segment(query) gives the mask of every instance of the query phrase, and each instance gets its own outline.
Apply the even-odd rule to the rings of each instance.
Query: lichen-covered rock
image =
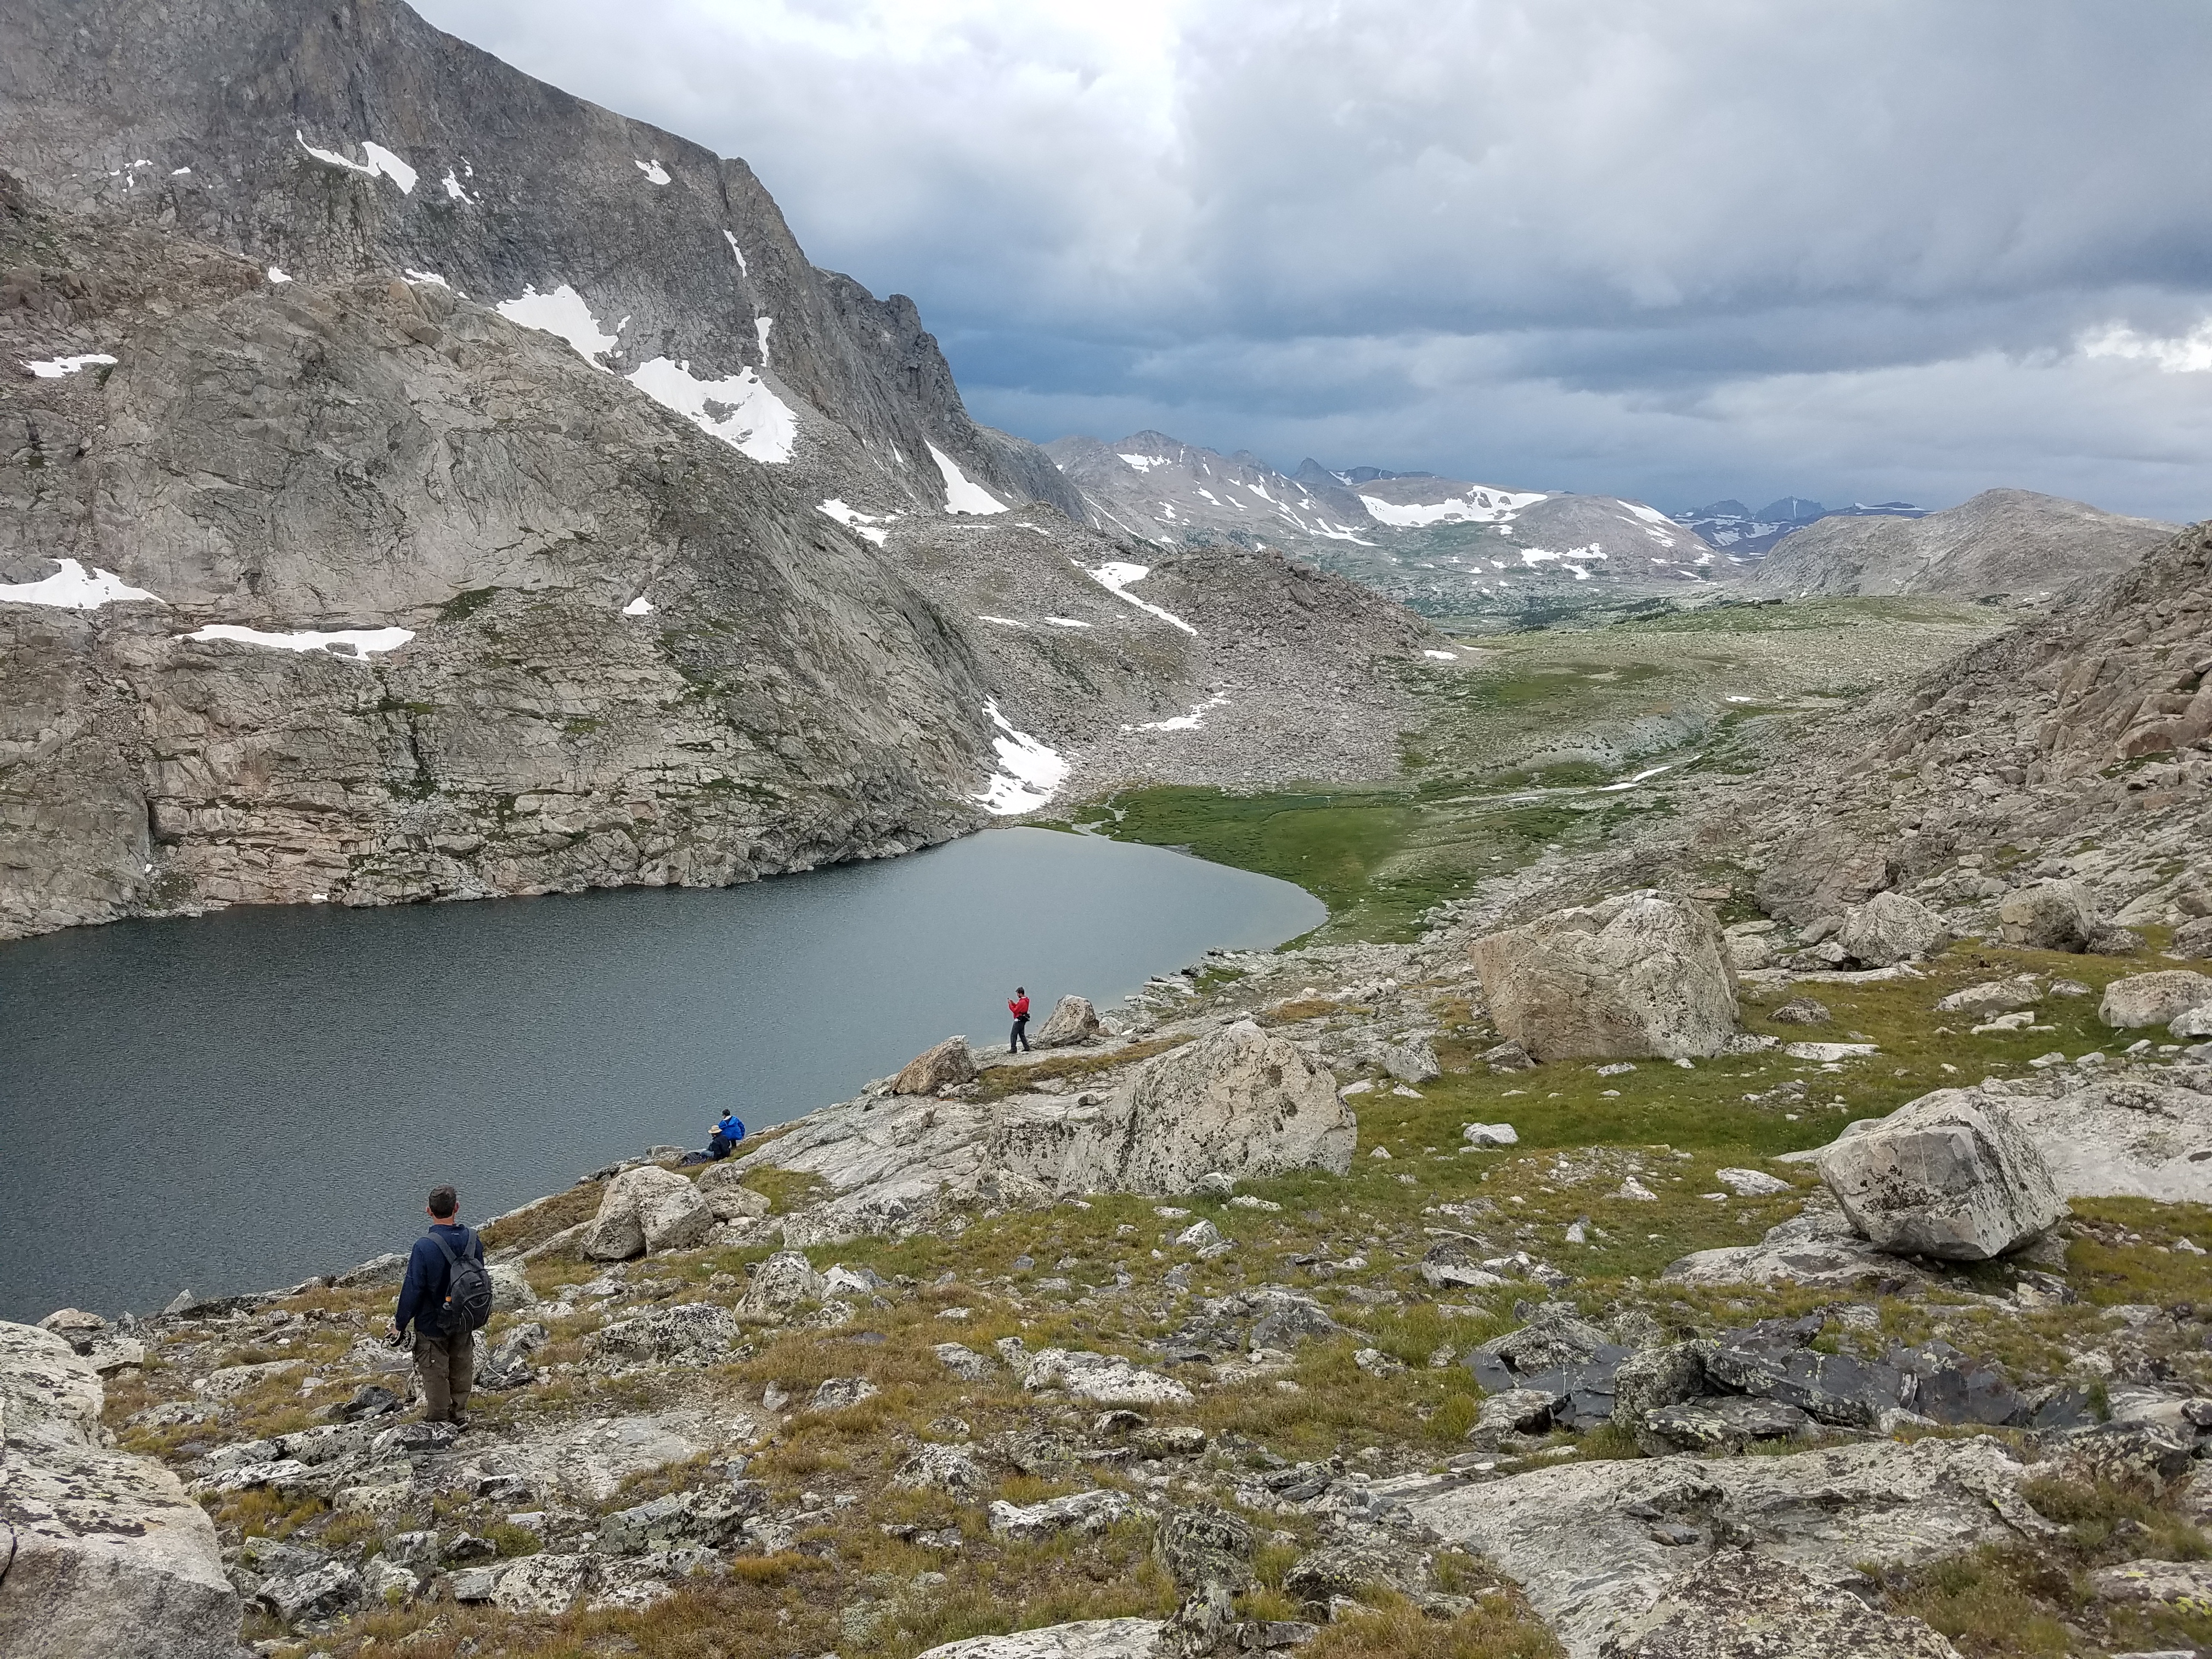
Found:
[[[1986,1260],[2022,1245],[2051,1226],[2065,1211],[2048,1166],[2035,1145],[1995,1099],[1972,1091],[1945,1089],[1921,1097],[1823,1148],[1817,1164],[1821,1176],[1856,1231],[1882,1250],[1963,1261]]]
[[[1647,1614],[1604,1643],[1601,1659],[1957,1659],[1956,1649],[1920,1620],[1881,1612],[1847,1589],[1816,1583],[1797,1566],[1752,1549],[1718,1550],[1669,1586]]]
[[[714,1212],[690,1180],[671,1170],[648,1164],[623,1171],[610,1181],[596,1215],[580,1245],[583,1255],[598,1261],[619,1261],[656,1251],[683,1249],[699,1242],[714,1222]]]
[[[1058,1387],[1076,1396],[1109,1405],[1133,1406],[1164,1403],[1188,1404],[1194,1399],[1188,1389],[1174,1379],[1146,1370],[1119,1356],[1048,1347],[1028,1358],[1022,1385],[1030,1391]]]
[[[2186,969],[2171,969],[2118,977],[2107,984],[2098,1011],[2105,1024],[2125,1030],[2168,1024],[2182,1014],[2212,1002],[2212,977]]]
[[[964,1036],[955,1036],[936,1045],[913,1059],[896,1075],[890,1088],[893,1095],[928,1095],[975,1081],[979,1074],[975,1058]]]
[[[1662,1456],[1686,1452],[1707,1457],[1735,1454],[1756,1443],[1809,1440],[1816,1431],[1813,1419],[1796,1407],[1765,1398],[1737,1395],[1702,1398],[1654,1408],[1643,1413],[1632,1429],[1638,1445],[1648,1455]]]
[[[1562,911],[1474,941],[1472,954],[1499,1032],[1540,1061],[1577,1057],[1688,1057],[1719,1054],[1737,1032],[1738,1009],[1734,979],[1717,922],[1708,907],[1676,895],[1648,890],[1608,898],[1592,907]]]
[[[943,1491],[972,1502],[989,1486],[989,1478],[973,1445],[926,1443],[920,1445],[892,1472],[891,1485],[905,1489]]]
[[[766,1194],[742,1184],[743,1169],[733,1161],[725,1160],[708,1164],[699,1174],[693,1186],[717,1222],[767,1218],[772,1206]]]
[[[781,1313],[805,1303],[823,1301],[828,1294],[825,1278],[814,1270],[807,1257],[801,1252],[788,1249],[771,1256],[758,1267],[742,1300],[746,1311],[757,1314]]]
[[[1863,905],[1848,909],[1836,939],[1847,956],[1869,967],[1883,967],[1934,954],[1949,941],[1949,927],[1941,916],[1917,900],[1899,892],[1878,893]]]
[[[1095,1040],[1101,1030],[1098,1017],[1090,1000],[1073,994],[1061,997],[1040,1030],[1030,1042],[1035,1048],[1050,1048],[1080,1045]]]
[[[27,1326],[0,1322],[0,1651],[13,1659],[234,1659],[240,1643],[240,1605],[225,1571],[214,1524],[170,1472],[151,1461],[115,1450],[99,1424],[105,1395],[96,1371],[63,1337]]]
[[[586,1349],[597,1355],[639,1364],[702,1365],[722,1358],[736,1342],[737,1321],[727,1309],[711,1304],[691,1304],[656,1310],[611,1323],[586,1338]]]
[[[1085,1621],[1034,1629],[1007,1635],[965,1638],[927,1650],[917,1659],[1158,1659],[1163,1624],[1142,1618]]]
[[[1083,1535],[1094,1534],[1136,1513],[1136,1506],[1127,1495],[1112,1488],[1098,1488],[1021,1506],[1000,1500],[988,1505],[988,1525],[993,1534],[1020,1542],[1042,1542],[1066,1531]]]
[[[2008,945],[2078,953],[2089,950],[2100,928],[2090,892],[2078,879],[2047,880],[2015,890],[2001,898],[1996,915],[2002,939]]]
[[[1513,1577],[1574,1659],[1596,1659],[1608,1638],[1634,1641],[1685,1567],[1683,1547],[1745,1537],[1821,1583],[1846,1580],[1863,1564],[1907,1567],[2020,1537],[2007,1516],[2033,1519],[2019,1486],[2034,1473],[1991,1437],[1965,1440],[1886,1441],[1776,1455],[1707,1460],[1679,1457],[1572,1463],[1408,1498],[1415,1518]]]
[[[1704,1368],[1694,1344],[1680,1343],[1634,1352],[1621,1362],[1614,1375],[1614,1422],[1632,1431],[1647,1413],[1694,1399],[1705,1390]]]
[[[1756,893],[1759,905],[1767,914],[1803,926],[1862,903],[1893,884],[1899,863],[1893,848],[1856,834],[1842,823],[1817,822],[1780,845],[1757,880]]]
[[[1335,1077],[1287,1039],[1244,1019],[1141,1063],[1113,1098],[1099,1133],[1073,1147],[1055,1183],[1066,1189],[1171,1194],[1188,1191],[1201,1176],[1218,1170],[1241,1180],[1312,1168],[1342,1176],[1348,1171],[1357,1140],[1357,1118],[1338,1097]]]

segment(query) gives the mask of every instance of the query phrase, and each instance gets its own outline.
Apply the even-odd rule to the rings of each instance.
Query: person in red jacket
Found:
[[[1029,1051],[1030,1047],[1025,1032],[1030,1016],[1030,1001],[1024,988],[1018,987],[1015,995],[1006,1006],[1013,1018],[1009,1050],[1010,1054],[1018,1050]]]

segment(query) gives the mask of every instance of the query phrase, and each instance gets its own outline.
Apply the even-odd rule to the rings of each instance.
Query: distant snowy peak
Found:
[[[1899,501],[1830,507],[1816,501],[1793,496],[1779,498],[1754,513],[1738,500],[1724,499],[1678,515],[1679,520],[1715,546],[1739,557],[1762,554],[1794,531],[1828,517],[1887,517],[1916,519],[1926,516],[1929,510]]]

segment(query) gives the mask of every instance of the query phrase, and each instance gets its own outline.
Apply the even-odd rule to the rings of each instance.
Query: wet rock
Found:
[[[1914,898],[1893,890],[1876,895],[1862,906],[1847,909],[1837,939],[1847,956],[1869,967],[1880,968],[1935,954],[1950,939],[1950,929],[1941,916]]]
[[[944,1090],[973,1082],[980,1074],[965,1036],[955,1036],[930,1048],[908,1063],[896,1076],[890,1090],[894,1095],[933,1095]]]
[[[1862,1428],[1877,1427],[1884,1413],[1908,1404],[1910,1394],[1904,1374],[1896,1367],[1820,1352],[1805,1346],[1820,1331],[1820,1319],[1816,1316],[1801,1321],[1770,1322],[1697,1345],[1700,1363],[1709,1384],[1739,1394],[1771,1400],[1830,1424]]]
[[[1813,1419],[1802,1410],[1771,1399],[1720,1395],[1658,1407],[1643,1413],[1633,1431],[1639,1446],[1652,1457],[1685,1452],[1706,1457],[1737,1454],[1755,1443],[1808,1439],[1817,1431]]]
[[[2124,1030],[2166,1024],[2183,1014],[2212,1002],[2212,977],[2189,970],[2173,969],[2119,977],[2107,983],[2098,1012],[2105,1024]]]
[[[688,1178],[658,1165],[644,1164],[622,1172],[610,1181],[593,1222],[581,1241],[582,1254],[595,1261],[619,1261],[652,1252],[687,1248],[702,1239],[714,1220],[714,1213]]]
[[[1817,1163],[1822,1178],[1856,1231],[1881,1249],[1948,1260],[1984,1261],[2022,1245],[2052,1225],[2065,1211],[2047,1165],[2033,1143],[1996,1100],[1963,1090],[1941,1090],[1920,1098],[1824,1148]]]
[[[100,1427],[105,1393],[94,1368],[64,1337],[28,1326],[0,1322],[0,1652],[35,1656],[113,1656],[131,1659],[235,1659],[241,1613],[238,1595],[226,1572],[213,1523],[170,1472],[153,1462],[113,1449]]]
[[[1089,1000],[1074,994],[1061,997],[1032,1041],[1036,1048],[1050,1048],[1083,1045],[1095,1041],[1102,1029],[1097,1012]]]
[[[1796,1566],[1768,1553],[1724,1548],[1668,1586],[1650,1611],[1607,1638],[1600,1650],[1603,1659],[1957,1659],[1956,1651],[1947,1640],[1920,1620],[1872,1608],[1849,1590],[1816,1582]]]
[[[379,1384],[370,1383],[357,1389],[351,1396],[330,1409],[329,1415],[342,1422],[354,1422],[401,1410],[404,1403],[398,1394]]]
[[[1020,1542],[1044,1542],[1066,1531],[1091,1536],[1137,1513],[1135,1504],[1124,1493],[1110,1488],[1099,1488],[1023,1506],[1000,1500],[988,1506],[988,1523],[991,1533]]]
[[[1733,974],[1723,955],[1718,923],[1706,907],[1671,894],[1648,890],[1607,899],[1595,906],[1563,911],[1475,941],[1471,951],[1498,1030],[1540,1061],[1576,1057],[1699,1056],[1720,1054],[1736,1032],[1737,1008]]]
[[[729,1310],[710,1304],[690,1304],[665,1308],[611,1324],[585,1338],[586,1351],[601,1357],[638,1364],[702,1365],[720,1358],[737,1341],[737,1322]]]
[[[1566,1426],[1583,1431],[1610,1419],[1614,1411],[1614,1374],[1631,1351],[1610,1340],[1603,1331],[1581,1319],[1569,1303],[1539,1304],[1522,1328],[1483,1343],[1462,1359],[1488,1394],[1501,1398],[1508,1395],[1540,1394],[1551,1401],[1551,1418]]]

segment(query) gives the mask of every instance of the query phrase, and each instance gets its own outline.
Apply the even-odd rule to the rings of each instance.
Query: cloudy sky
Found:
[[[1953,503],[1993,484],[2027,486],[2178,520],[2212,515],[2212,6],[2185,0],[416,0],[430,19],[546,80],[750,161],[815,261],[918,300],[978,417],[1040,441],[1075,431],[1110,438],[1147,426],[1218,449],[1443,472],[1511,486],[1624,493],[1679,510],[1723,495]]]

